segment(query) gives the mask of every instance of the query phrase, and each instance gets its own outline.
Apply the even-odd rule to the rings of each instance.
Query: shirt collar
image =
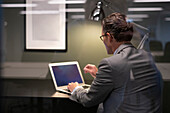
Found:
[[[116,55],[118,50],[118,48],[114,51],[113,55]]]
[[[121,44],[114,52],[113,55],[117,54],[118,53],[124,49],[128,47],[135,47],[130,43],[123,43],[125,44]]]

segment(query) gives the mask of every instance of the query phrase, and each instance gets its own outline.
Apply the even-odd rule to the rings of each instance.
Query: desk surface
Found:
[[[55,98],[69,98],[69,95],[62,93],[56,92],[55,88],[53,84],[53,81],[51,80],[36,80],[31,79],[27,80],[19,79],[15,80],[17,79],[12,79],[10,80],[2,80],[3,84],[3,96],[16,97],[43,97],[52,98],[50,97]]]
[[[69,98],[69,95],[62,93],[56,92],[52,79],[45,80],[35,79],[4,79],[3,81],[2,79],[3,85],[3,96],[16,97],[38,97],[55,98]],[[158,68],[162,74],[164,81],[169,81],[170,79],[170,63],[156,63],[156,64]]]
[[[160,71],[162,75],[163,80],[165,81],[169,81],[170,79],[170,63],[156,63],[157,67]]]
[[[13,79],[9,80],[5,79],[7,80],[2,80],[3,82],[3,86],[4,90],[3,94],[4,98],[1,98],[3,103],[3,107],[7,113],[10,111],[10,112],[14,112],[19,113],[24,111],[26,113],[42,113],[46,112],[51,113],[67,113],[71,112],[76,113],[96,113],[98,105],[97,107],[97,105],[93,107],[87,108],[80,104],[70,100],[69,98],[68,100],[69,95],[57,92],[55,90],[52,80],[33,80]],[[36,98],[39,97],[41,98]]]

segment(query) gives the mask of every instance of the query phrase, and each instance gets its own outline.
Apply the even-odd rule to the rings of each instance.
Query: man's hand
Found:
[[[98,70],[96,66],[91,64],[87,64],[84,68],[84,73],[90,73],[92,77],[94,77],[95,79],[96,75],[96,74]]]
[[[67,88],[72,92],[73,91],[75,87],[79,86],[78,82],[72,83],[74,82],[72,82],[68,84]]]

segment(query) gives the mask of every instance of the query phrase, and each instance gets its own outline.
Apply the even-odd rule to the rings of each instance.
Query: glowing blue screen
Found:
[[[56,66],[52,66],[52,68],[55,78],[57,86],[61,86],[68,85],[68,83],[73,82],[83,83],[79,72],[76,64],[72,64],[74,65],[68,65]]]

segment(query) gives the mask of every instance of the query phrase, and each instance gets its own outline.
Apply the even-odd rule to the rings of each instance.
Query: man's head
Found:
[[[122,43],[126,43],[131,41],[133,34],[133,27],[130,23],[126,22],[126,16],[124,14],[118,13],[113,13],[107,17],[103,19],[102,24],[103,29],[102,30],[103,40],[107,50],[108,54],[112,54]]]

